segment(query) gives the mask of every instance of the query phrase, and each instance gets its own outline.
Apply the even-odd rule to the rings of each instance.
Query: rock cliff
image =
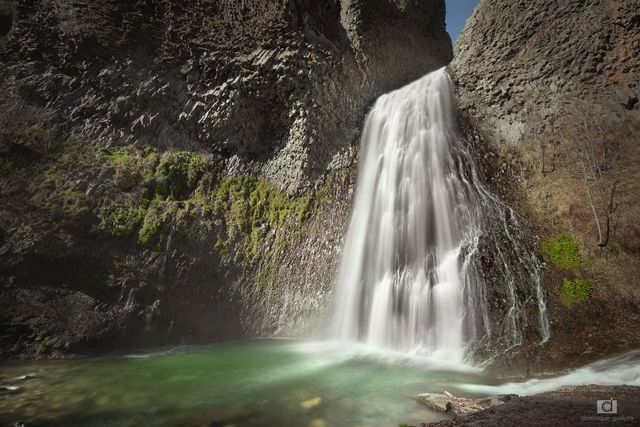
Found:
[[[291,194],[305,189],[329,169],[349,164],[348,152],[367,106],[379,95],[450,61],[450,43],[443,26],[444,8],[441,1],[416,2],[290,1],[155,2],[20,2],[14,7],[10,37],[4,50],[5,106],[13,101],[49,111],[56,127],[76,137],[90,137],[104,146],[141,145],[161,148],[204,149],[223,157],[225,171],[232,174],[247,173],[263,176]]]
[[[520,1],[488,1],[484,0],[467,23],[456,45],[455,58],[450,67],[457,83],[459,107],[472,113],[492,139],[506,144],[516,144],[529,133],[551,125],[553,116],[562,113],[563,105],[575,98],[586,98],[602,121],[615,122],[620,114],[630,119],[638,117],[638,100],[640,40],[640,20],[636,2],[631,0],[579,1],[568,0],[532,2]]]
[[[482,0],[469,20],[457,43],[449,70],[456,83],[461,122],[470,139],[481,148],[481,161],[495,190],[512,203],[529,222],[538,238],[538,251],[546,262],[544,279],[553,333],[552,341],[541,351],[535,346],[529,348],[531,358],[523,357],[513,363],[538,367],[570,363],[579,364],[606,354],[638,346],[640,339],[637,330],[640,296],[636,282],[640,269],[640,230],[636,221],[640,214],[640,143],[640,10],[635,0],[545,0],[533,2],[522,0]]]
[[[366,109],[379,96],[451,61],[451,42],[444,29],[444,1],[355,0],[135,1],[5,1],[0,1],[0,232],[0,347],[4,357],[28,357],[246,336],[296,333],[328,305],[339,247],[350,209],[355,144]]]

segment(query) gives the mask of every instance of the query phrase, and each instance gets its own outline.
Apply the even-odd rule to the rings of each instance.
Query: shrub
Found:
[[[131,161],[133,157],[130,153],[124,150],[120,150],[112,153],[108,156],[109,160],[114,164],[125,164]]]
[[[111,235],[117,237],[127,237],[133,234],[141,223],[145,215],[145,209],[141,206],[137,207],[125,206],[120,205],[115,207],[106,218],[103,219],[102,224],[103,228]]]
[[[586,301],[591,295],[593,291],[593,284],[585,279],[577,278],[573,281],[565,278],[562,285],[561,300],[563,304],[569,306],[576,303],[580,303]]]
[[[556,267],[567,269],[574,269],[579,267],[582,262],[582,258],[578,244],[570,235],[562,234],[544,243],[543,242],[542,247],[546,254],[549,261]]]
[[[143,246],[149,246],[158,249],[163,241],[163,236],[162,232],[166,222],[171,213],[168,208],[167,204],[159,200],[154,200],[145,215],[141,230],[139,231],[138,243]]]
[[[176,200],[184,200],[188,198],[197,186],[200,180],[207,170],[207,164],[200,155],[188,152],[178,152],[166,157],[160,162],[156,174],[161,182],[160,186],[156,189],[156,193],[165,196],[170,196]]]

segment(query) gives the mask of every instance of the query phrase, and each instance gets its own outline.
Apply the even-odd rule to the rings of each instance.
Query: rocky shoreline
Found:
[[[494,425],[499,423],[509,425],[600,425],[612,422],[638,424],[640,405],[640,395],[638,363],[640,351],[636,349],[572,369],[565,365],[558,365],[555,370],[530,375],[530,371],[508,375],[498,375],[494,369],[485,369],[484,374],[500,380],[500,385],[484,386],[471,385],[461,387],[466,392],[473,393],[473,398],[456,396],[446,391],[441,394],[425,393],[417,396],[415,400],[435,411],[455,416],[436,425],[454,426],[461,425]],[[601,407],[598,413],[597,404]]]
[[[477,426],[512,425],[523,426],[588,426],[612,424],[619,425],[637,425],[640,421],[640,387],[628,386],[610,386],[586,385],[575,387],[568,387],[553,391],[530,396],[515,396],[505,401],[466,415],[456,415],[453,419],[431,423],[423,423],[422,426],[455,427],[472,425]],[[597,400],[615,400],[617,413],[613,414],[597,414]]]

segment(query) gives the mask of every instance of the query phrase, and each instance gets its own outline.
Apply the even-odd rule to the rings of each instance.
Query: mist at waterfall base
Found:
[[[488,191],[479,176],[466,143],[454,131],[451,81],[442,69],[404,88],[380,98],[368,116],[363,134],[359,177],[353,215],[343,251],[342,266],[337,285],[333,341],[253,340],[86,359],[14,363],[0,368],[0,425],[26,421],[38,425],[93,426],[163,426],[206,425],[324,427],[416,425],[449,417],[416,403],[416,394],[450,392],[467,398],[499,393],[529,394],[582,383],[640,385],[640,354],[636,352],[597,363],[556,378],[505,384],[471,366],[469,355],[490,343],[505,351],[523,343],[526,328],[537,331],[533,336],[543,344],[550,335],[536,257],[521,244],[525,231],[514,212]],[[488,310],[489,293],[479,262],[482,244],[490,246],[504,304],[499,310]],[[524,293],[530,296],[525,303],[517,296]],[[538,313],[533,320],[524,313]]]
[[[479,175],[467,144],[456,132],[452,82],[443,68],[401,89],[379,98],[366,120],[362,137],[360,166],[353,212],[343,251],[342,263],[337,286],[335,334],[339,339],[463,364],[475,347],[499,340],[504,349],[522,344],[525,318],[522,298],[517,291],[518,285],[536,300],[538,314],[537,326],[540,342],[547,341],[550,333],[540,281],[539,266],[535,255],[522,245],[524,228],[520,225],[516,214],[487,189]],[[491,248],[500,280],[494,287],[504,289],[505,306],[502,314],[489,312],[487,285],[480,265],[479,248],[482,241]]]

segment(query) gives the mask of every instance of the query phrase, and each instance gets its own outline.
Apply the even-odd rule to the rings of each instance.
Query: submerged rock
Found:
[[[322,400],[321,396],[304,401],[300,405],[303,409],[308,410],[316,407],[321,404]]]
[[[450,413],[457,415],[467,415],[478,412],[496,405],[500,405],[518,396],[512,394],[492,396],[481,399],[470,399],[457,397],[446,391],[442,394],[428,393],[421,394],[416,397],[417,401],[436,411]]]

